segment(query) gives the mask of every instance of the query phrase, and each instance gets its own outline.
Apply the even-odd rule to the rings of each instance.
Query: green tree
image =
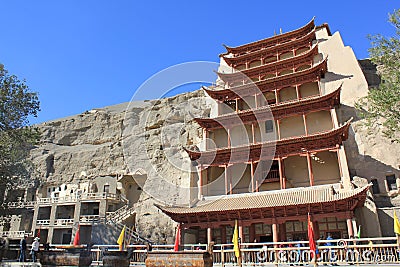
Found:
[[[400,8],[389,15],[389,21],[395,28],[395,35],[389,38],[379,35],[369,36],[372,46],[369,51],[371,61],[377,66],[378,73],[381,77],[381,83],[378,88],[374,88],[370,89],[368,95],[358,101],[356,106],[361,112],[362,117],[366,118],[366,124],[370,130],[378,126],[383,128],[383,134],[393,142],[400,142]]]
[[[0,203],[4,202],[4,192],[14,186],[23,184],[30,181],[30,174],[32,170],[32,166],[29,160],[29,152],[33,145],[38,141],[39,135],[38,130],[29,126],[29,116],[36,116],[40,109],[37,93],[30,91],[25,81],[21,81],[14,75],[10,75],[4,67],[4,65],[0,64],[0,189]]]

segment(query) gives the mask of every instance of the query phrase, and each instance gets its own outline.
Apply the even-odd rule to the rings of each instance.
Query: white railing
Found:
[[[8,238],[12,239],[23,238],[25,236],[31,236],[32,234],[32,232],[20,231],[2,231],[1,234],[2,236],[6,236]]]
[[[36,223],[38,225],[50,225],[50,219],[45,219],[47,220],[37,220]]]
[[[79,222],[82,223],[90,223],[90,224],[95,222],[99,222],[100,220],[100,215],[81,215],[79,219]]]
[[[243,266],[262,266],[272,264],[287,264],[289,265],[306,264],[316,260],[319,266],[325,264],[332,265],[337,264],[341,265],[366,264],[381,264],[382,267],[386,264],[396,264],[400,263],[400,250],[395,238],[372,238],[370,239],[359,239],[325,240],[317,241],[318,256],[309,250],[308,241],[269,243],[245,243],[241,244],[241,254]],[[236,266],[237,262],[234,252],[232,244],[219,244],[214,246],[213,253],[213,266]],[[133,245],[134,251],[131,261],[131,265],[139,265],[144,263],[146,256],[146,247],[143,245]],[[184,246],[184,251],[203,250],[207,250],[207,244],[188,244]],[[101,251],[105,246],[95,246],[93,252],[93,258],[94,262],[101,262]],[[173,250],[173,245],[153,245],[153,251],[164,250]],[[108,249],[118,249],[114,245]],[[331,243],[331,246],[326,246],[327,241]]]
[[[371,239],[359,239],[351,240],[347,239],[337,240],[322,240],[317,242],[318,255],[316,257],[309,249],[307,241],[299,242],[257,243],[244,243],[240,245],[240,248],[243,266],[271,266],[271,264],[286,266],[303,264],[307,265],[313,260],[317,261],[318,265],[328,264],[329,265],[345,265],[372,264],[382,266],[400,263],[400,250],[395,238],[373,238]],[[232,244],[216,244],[213,249],[213,266],[237,266],[237,261],[234,252]],[[129,247],[134,249],[131,261],[131,266],[144,266],[147,253],[146,245],[129,245]],[[118,245],[94,245],[91,250],[92,254],[92,265],[102,265],[103,250],[118,250]],[[208,249],[207,244],[184,244],[184,251],[204,251]],[[159,245],[153,244],[152,251],[173,251],[174,245]],[[19,245],[10,245],[10,250],[19,250]],[[332,246],[326,246],[326,242],[330,242]],[[303,244],[306,246],[297,246],[297,244]],[[54,244],[50,246],[58,246]]]
[[[54,224],[60,226],[69,226],[74,224],[74,219],[56,219]]]
[[[38,198],[37,202],[39,205],[43,205],[55,203],[72,203],[76,202],[80,200],[104,200],[102,199],[113,200],[122,201],[127,203],[128,201],[124,196],[116,194],[110,193],[82,193],[82,194],[60,197],[42,198]],[[34,206],[35,202],[33,202]]]
[[[35,204],[35,201],[30,201],[22,202],[24,201],[20,201],[16,202],[8,202],[7,204],[8,208],[33,208]]]
[[[400,250],[395,238],[372,238],[370,239],[358,239],[322,240],[317,242],[317,254],[310,250],[308,246],[308,241],[269,243],[245,243],[241,244],[241,250],[242,262],[245,266],[257,263],[262,265],[263,264],[305,264],[315,261],[321,264],[340,264],[338,265],[347,264],[385,264],[400,263]],[[214,266],[230,266],[236,263],[236,259],[232,244],[222,244],[214,246],[213,256]]]

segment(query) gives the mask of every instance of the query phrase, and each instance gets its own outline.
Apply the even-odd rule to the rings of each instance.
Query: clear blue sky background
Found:
[[[346,0],[324,1],[231,1],[204,0],[198,1],[68,0],[0,0],[1,13],[0,62],[13,74],[26,79],[31,89],[39,93],[42,112],[31,122],[36,123],[80,113],[90,109],[129,101],[137,88],[152,75],[172,65],[190,61],[218,61],[218,54],[225,51],[221,44],[236,46],[271,36],[281,28],[283,32],[293,30],[302,26],[315,16],[317,25],[327,22],[333,32],[339,31],[346,45],[352,46],[358,59],[367,58],[370,45],[367,35],[380,33],[387,36],[394,34],[394,29],[387,21],[389,12],[400,7],[400,0],[370,0],[356,1]]]

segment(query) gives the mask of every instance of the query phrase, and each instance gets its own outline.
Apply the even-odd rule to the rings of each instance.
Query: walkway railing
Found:
[[[61,197],[41,198],[37,198],[37,203],[40,205],[46,205],[54,203],[73,203],[79,200],[85,201],[86,200],[103,200],[103,199],[120,201],[124,202],[128,202],[128,200],[123,196],[118,194],[108,193],[83,193],[81,194]],[[29,204],[34,204],[34,202],[33,202]]]
[[[100,215],[81,215],[79,219],[79,222],[82,224],[88,223],[91,224],[96,222],[100,222],[101,220],[101,219]]]
[[[0,231],[1,236],[6,236],[7,238],[14,239],[19,239],[24,237],[25,236],[31,236],[32,234],[32,232],[20,231],[2,231],[1,233]]]
[[[241,253],[243,266],[267,266],[270,264],[304,264],[309,263],[315,259],[319,265],[327,264],[332,265],[337,264],[342,265],[365,264],[379,264],[384,267],[387,264],[396,264],[400,263],[400,250],[395,238],[388,238],[355,239],[327,240],[321,240],[317,242],[318,255],[316,255],[308,249],[308,241],[294,242],[262,243],[245,243],[241,244]],[[214,266],[236,266],[237,263],[232,244],[216,244],[213,250],[213,258]],[[94,245],[92,248],[92,265],[101,265],[104,250],[118,250],[118,245]],[[134,250],[131,265],[143,265],[147,255],[146,245],[130,245]],[[185,251],[207,251],[207,244],[186,244],[184,247]],[[153,251],[168,250],[173,250],[174,245],[154,245],[152,247]],[[13,250],[18,250],[18,244],[9,247]],[[329,246],[325,245],[328,243],[332,244]]]

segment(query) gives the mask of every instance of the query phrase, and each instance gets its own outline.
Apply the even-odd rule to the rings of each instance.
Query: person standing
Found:
[[[36,262],[37,258],[37,253],[38,255],[40,245],[39,240],[40,240],[37,236],[36,238],[35,236],[34,241],[32,244],[31,252],[32,258],[32,262]]]
[[[8,249],[9,243],[8,239],[6,235],[5,236],[4,234],[0,240],[0,262],[2,261],[3,257],[6,253]]]
[[[26,255],[27,241],[26,243],[27,236],[25,235],[20,241],[20,249],[19,262],[25,262]]]

